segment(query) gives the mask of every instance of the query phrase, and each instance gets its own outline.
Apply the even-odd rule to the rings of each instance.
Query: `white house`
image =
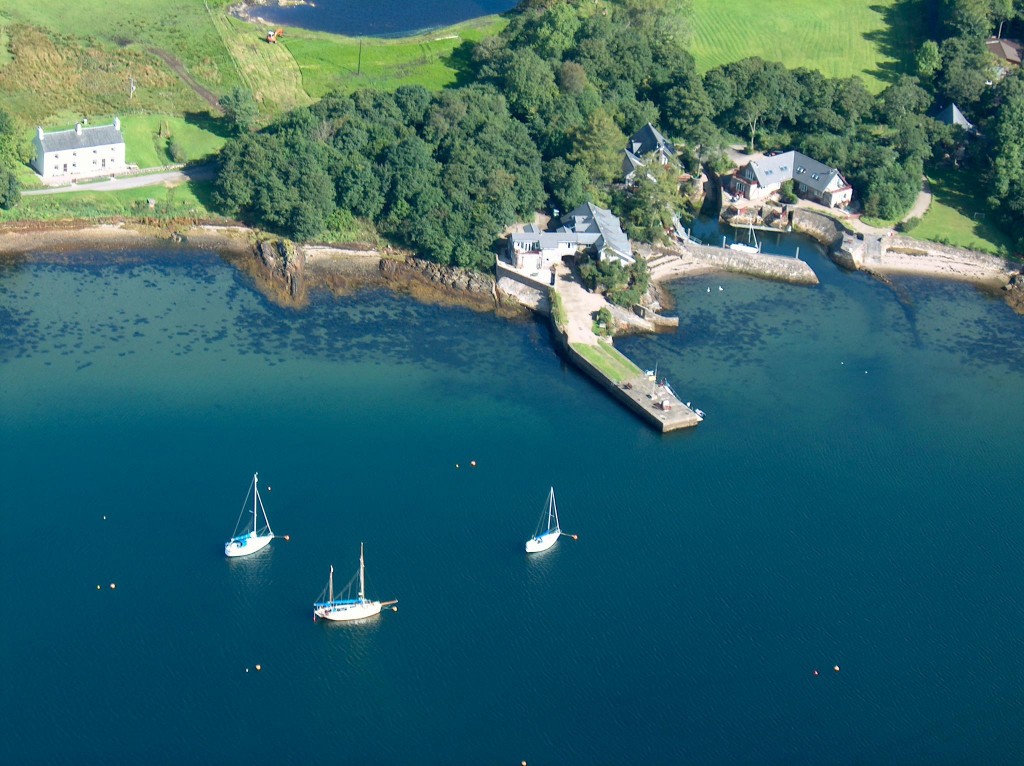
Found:
[[[122,172],[126,169],[124,136],[121,131],[120,119],[116,117],[112,125],[94,126],[84,126],[80,123],[73,129],[46,133],[39,127],[34,142],[37,154],[32,164],[38,175],[48,179],[71,179]]]
[[[551,264],[584,248],[591,250],[599,260],[614,259],[627,266],[635,261],[627,235],[623,232],[618,218],[609,211],[588,202],[561,218],[561,226],[555,231],[543,232],[530,223],[523,232],[511,234],[508,243],[508,257],[517,270],[538,273],[550,268]]]
[[[734,192],[751,200],[762,199],[779,189],[784,181],[793,180],[795,192],[829,207],[846,206],[851,200],[853,190],[839,171],[796,151],[789,151],[748,163],[738,170],[733,179]]]

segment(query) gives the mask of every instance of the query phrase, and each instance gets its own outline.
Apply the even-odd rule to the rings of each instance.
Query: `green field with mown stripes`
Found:
[[[693,13],[691,50],[701,71],[750,56],[779,61],[789,67],[814,68],[831,77],[863,76],[869,89],[875,92],[882,90],[895,75],[906,69],[923,36],[922,21],[914,16],[910,3],[899,0],[779,0],[771,3],[760,3],[749,0],[693,0]]]

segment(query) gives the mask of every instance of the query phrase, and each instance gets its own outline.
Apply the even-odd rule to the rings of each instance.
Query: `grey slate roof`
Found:
[[[834,178],[838,177],[845,182],[838,170],[796,151],[790,151],[749,163],[756,177],[758,184],[763,187],[792,179],[820,193],[826,189]]]
[[[638,157],[657,151],[662,151],[669,156],[674,156],[676,152],[675,148],[651,123],[647,123],[628,140],[627,151]]]
[[[562,218],[563,228],[579,235],[579,241],[583,244],[592,244],[599,250],[608,249],[630,262],[634,261],[631,245],[627,236],[622,230],[619,219],[609,211],[587,202]]]
[[[75,129],[43,134],[41,140],[42,150],[47,153],[51,152],[70,151],[114,144],[124,143],[123,134],[112,125],[91,127],[83,127],[80,135]]]
[[[955,104],[951,104],[936,114],[935,119],[946,124],[959,126],[966,131],[970,132],[974,130],[974,125],[966,118]]]

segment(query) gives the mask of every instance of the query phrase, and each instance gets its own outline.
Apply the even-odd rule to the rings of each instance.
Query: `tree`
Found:
[[[0,208],[5,209],[11,209],[19,203],[21,198],[20,184],[14,172],[4,166],[0,170]]]
[[[916,69],[918,76],[924,80],[930,80],[942,68],[942,57],[940,53],[938,44],[932,40],[926,40],[919,49],[915,57]]]
[[[239,133],[244,133],[249,131],[258,117],[259,109],[251,90],[237,85],[230,92],[219,99],[220,106],[235,129]]]
[[[1018,73],[1003,80],[999,87],[1002,105],[990,128],[992,145],[991,160],[988,176],[992,192],[989,202],[998,209],[1009,230],[1016,232],[1018,247],[1024,247],[1024,239],[1019,224],[1024,212],[1024,75]]]
[[[954,37],[944,41],[941,47],[943,62],[943,69],[939,78],[939,87],[948,100],[963,105],[972,104],[979,100],[992,76],[990,58],[981,40],[964,37]]]

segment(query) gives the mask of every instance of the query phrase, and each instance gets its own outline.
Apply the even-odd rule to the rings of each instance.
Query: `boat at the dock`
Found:
[[[258,489],[258,472],[254,476],[238,519],[234,533],[230,540],[225,543],[224,551],[227,557],[240,557],[255,553],[266,547],[275,536],[270,526]],[[246,518],[249,514],[248,506],[250,494],[252,498],[251,521]],[[240,529],[246,530],[240,533]]]
[[[552,547],[563,533],[560,528],[554,491],[552,486],[549,492],[546,508],[542,514],[535,535],[525,543],[526,552],[533,553],[544,551]]]
[[[333,621],[349,621],[371,617],[380,613],[382,607],[397,604],[397,600],[384,602],[365,599],[365,571],[363,546],[361,542],[359,569],[342,592],[342,598],[335,599],[333,580],[334,569],[331,565],[328,585],[314,604],[314,621],[317,617]],[[351,599],[350,595],[356,579],[358,578],[359,588],[357,597]]]

